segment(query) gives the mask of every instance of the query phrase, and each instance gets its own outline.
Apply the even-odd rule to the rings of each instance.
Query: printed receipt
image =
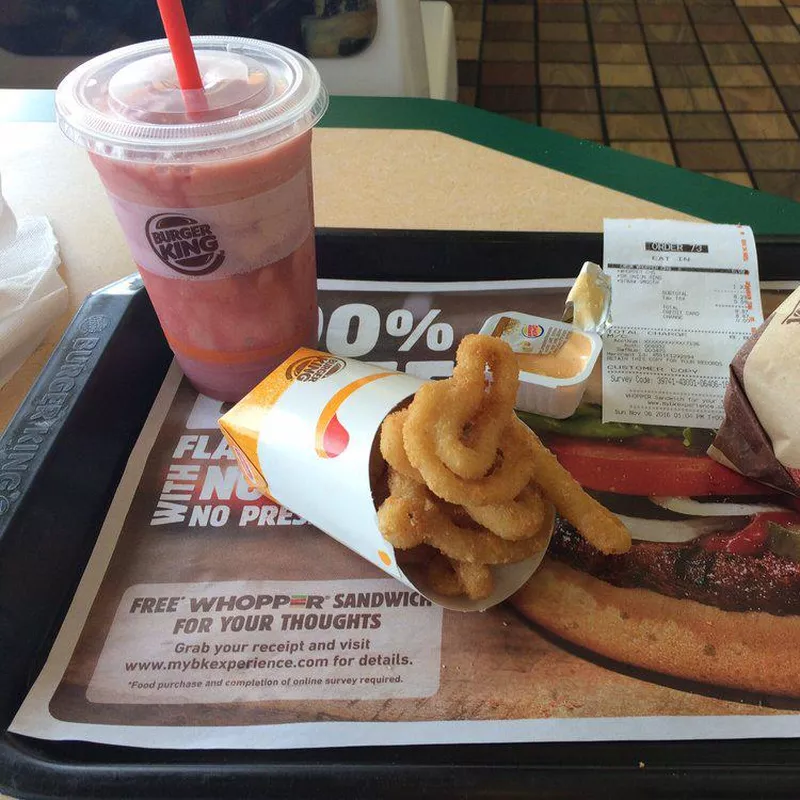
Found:
[[[755,244],[750,227],[653,220],[604,220],[604,269],[612,281],[612,326],[605,337],[603,357],[603,421],[717,428],[723,419],[723,401],[732,357],[763,321]]]

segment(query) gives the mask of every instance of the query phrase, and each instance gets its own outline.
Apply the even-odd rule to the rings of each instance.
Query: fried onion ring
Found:
[[[631,546],[631,538],[630,533],[619,518],[586,493],[566,469],[559,463],[554,454],[548,450],[534,433],[530,431],[531,450],[535,461],[535,479],[545,496],[555,507],[559,514],[572,524],[592,545],[605,554],[617,554],[627,552]]]
[[[427,542],[452,559],[473,564],[501,564],[516,563],[532,556],[543,547],[538,536],[514,542],[502,539],[484,529],[463,528],[456,524],[437,504],[433,498],[412,497],[391,495],[378,509],[378,526],[385,539],[397,549],[409,549]]]
[[[589,496],[513,412],[518,385],[518,365],[510,348],[499,339],[467,335],[460,344],[452,378],[422,385],[408,407],[387,416],[381,428],[378,447],[388,467],[382,492],[375,491],[379,528],[385,540],[397,549],[399,562],[426,579],[428,585],[441,595],[484,599],[492,595],[494,584],[490,565],[511,564],[533,557],[548,546],[555,509],[603,553],[623,553],[631,546],[630,534],[619,519]]]
[[[447,557],[438,553],[428,564],[426,579],[428,584],[432,590],[444,596],[449,597],[460,596],[464,594],[464,590],[451,562]]]
[[[494,580],[490,569],[487,565],[475,564],[458,561],[450,561],[458,579],[460,587],[467,597],[474,600],[484,599],[492,594],[494,587]]]
[[[417,469],[432,492],[446,501],[457,504],[488,505],[508,502],[514,499],[528,483],[532,474],[534,461],[528,437],[528,429],[514,417],[508,416],[498,444],[499,454],[489,474],[479,479],[465,479],[451,471],[439,458],[436,447],[436,424],[443,411],[437,383],[430,383],[421,387],[416,394],[403,429],[403,437],[409,462]]]
[[[401,474],[420,482],[423,480],[421,475],[417,469],[411,465],[406,454],[403,439],[403,429],[408,416],[408,409],[404,408],[389,415],[382,422],[380,437],[380,451],[383,457],[392,469]]]
[[[412,498],[427,500],[434,500],[433,496],[424,484],[394,469],[390,469],[388,476],[388,482],[389,494],[392,496]]]
[[[486,475],[495,463],[501,438],[513,409],[518,387],[518,364],[510,347],[502,339],[471,334],[463,338],[457,351],[455,368],[449,380],[436,383],[435,396],[440,403],[439,414],[433,426],[435,452],[446,467],[462,479],[479,479]],[[491,382],[486,386],[486,366],[491,372]]]
[[[440,555],[436,549],[428,545],[418,545],[420,546],[407,550],[398,550],[397,562],[403,568],[425,566],[435,557]]]
[[[533,483],[529,483],[516,498],[508,503],[485,505],[464,504],[464,508],[473,520],[503,539],[515,541],[536,535],[541,527],[545,517],[545,503],[539,488]]]
[[[442,555],[438,555],[428,563],[427,580],[431,588],[438,593],[447,596],[459,596],[464,595],[473,600],[484,599],[490,595],[494,588],[494,584],[490,569],[484,565],[474,565],[452,560]]]

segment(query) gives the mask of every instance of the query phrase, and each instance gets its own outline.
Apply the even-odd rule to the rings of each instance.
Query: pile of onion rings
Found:
[[[396,549],[409,552],[415,563],[426,567],[428,585],[442,595],[482,599],[493,592],[491,565],[515,563],[531,557],[546,547],[550,535],[548,505],[574,525],[592,545],[605,553],[623,553],[631,546],[630,534],[618,518],[585,493],[578,484],[513,412],[518,383],[518,364],[510,347],[499,338],[468,334],[459,345],[453,377],[421,386],[408,406],[387,416],[381,428],[380,451],[389,467],[388,496],[378,509],[378,525],[385,539]]]

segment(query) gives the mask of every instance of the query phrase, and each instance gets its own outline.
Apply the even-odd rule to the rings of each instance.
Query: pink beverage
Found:
[[[181,92],[166,40],[134,45],[95,58],[70,73],[58,87],[56,101],[59,124],[68,137],[86,147],[109,196],[166,337],[182,369],[198,390],[218,399],[237,401],[299,346],[315,346],[317,333],[316,273],[311,165],[311,129],[327,107],[327,95],[311,62],[286,48],[264,42],[222,36],[193,38],[204,92]]]

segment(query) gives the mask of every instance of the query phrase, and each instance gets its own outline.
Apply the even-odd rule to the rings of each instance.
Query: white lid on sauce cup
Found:
[[[303,348],[294,354],[220,420],[221,429],[232,446],[249,483],[403,583],[445,608],[462,611],[481,611],[502,602],[522,586],[539,566],[547,549],[520,563],[492,567],[496,587],[490,597],[482,600],[440,596],[409,576],[398,563],[393,549],[379,531],[370,469],[376,438],[385,417],[402,402],[413,395],[425,381],[408,374],[388,371],[376,366]],[[546,522],[552,534],[554,516]]]

